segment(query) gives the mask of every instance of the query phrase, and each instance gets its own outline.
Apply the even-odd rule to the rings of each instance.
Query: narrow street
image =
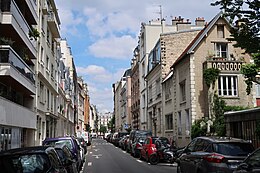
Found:
[[[146,173],[163,173],[176,172],[176,165],[165,164],[161,163],[157,165],[151,165],[146,162],[133,157],[128,153],[127,153],[119,148],[118,148],[102,139],[93,139],[92,144],[88,149],[88,152],[86,156],[86,161],[84,165],[83,171],[80,172],[83,173],[135,173],[139,172]]]

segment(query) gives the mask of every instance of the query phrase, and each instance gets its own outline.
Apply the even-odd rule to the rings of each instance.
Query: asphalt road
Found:
[[[102,139],[93,139],[92,141],[92,145],[88,148],[88,152],[86,156],[86,160],[82,171],[80,172],[87,173],[170,173],[168,172],[174,173],[176,172],[176,168],[175,164],[159,163],[161,164],[155,165],[151,165],[144,161],[140,161],[139,159],[133,157],[129,154],[119,148],[118,148]]]

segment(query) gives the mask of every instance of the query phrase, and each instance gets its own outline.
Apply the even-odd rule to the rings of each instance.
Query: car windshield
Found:
[[[56,140],[46,141],[45,140],[44,145],[48,145],[52,146],[65,144],[72,152],[73,149],[71,140],[67,139],[59,139],[61,140]]]
[[[25,155],[17,155],[0,157],[0,164],[1,172],[21,172],[25,173],[40,172],[47,172],[50,168],[50,163],[48,158],[47,155],[43,154],[29,154]]]
[[[225,155],[236,156],[246,156],[254,150],[254,149],[250,143],[233,143],[227,142],[229,143],[217,143],[213,144],[214,151],[221,154]]]

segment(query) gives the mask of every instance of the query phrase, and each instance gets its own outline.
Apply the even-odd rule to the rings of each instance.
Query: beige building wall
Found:
[[[173,80],[176,92],[176,96],[175,94],[172,99],[177,101],[173,105],[176,109],[174,114],[176,122],[177,132],[176,141],[178,146],[181,147],[187,145],[190,140],[190,131],[189,129],[194,121],[203,118],[212,118],[211,113],[211,96],[216,92],[218,95],[218,81],[216,81],[214,87],[207,88],[203,78],[203,69],[205,68],[218,67],[221,71],[219,76],[228,75],[237,76],[238,90],[238,96],[220,96],[228,105],[239,106],[246,106],[253,107],[255,100],[253,99],[253,95],[247,95],[245,91],[246,87],[243,76],[240,73],[240,66],[242,62],[246,63],[250,62],[250,56],[242,54],[243,50],[233,47],[234,43],[226,40],[230,35],[228,23],[220,17],[212,26],[210,24],[203,32],[208,32],[200,35],[189,47],[190,49],[186,51],[179,61],[172,66],[174,75]],[[223,43],[228,44],[227,49],[227,58],[225,59],[216,57],[216,43]],[[217,26],[224,26],[224,32],[225,38],[220,38],[218,35],[218,31]],[[181,84],[185,84],[185,100],[182,99],[183,93],[181,90]],[[236,69],[227,68],[227,63],[229,68],[231,63],[236,65]],[[204,37],[199,41],[199,40],[202,35]],[[215,54],[212,59],[211,54]]]

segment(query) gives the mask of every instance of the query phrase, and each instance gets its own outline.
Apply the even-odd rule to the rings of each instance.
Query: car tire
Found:
[[[179,165],[177,165],[177,173],[182,173],[181,169]]]
[[[151,165],[155,165],[158,164],[159,160],[159,156],[158,158],[157,154],[151,154],[149,158],[149,161]]]

